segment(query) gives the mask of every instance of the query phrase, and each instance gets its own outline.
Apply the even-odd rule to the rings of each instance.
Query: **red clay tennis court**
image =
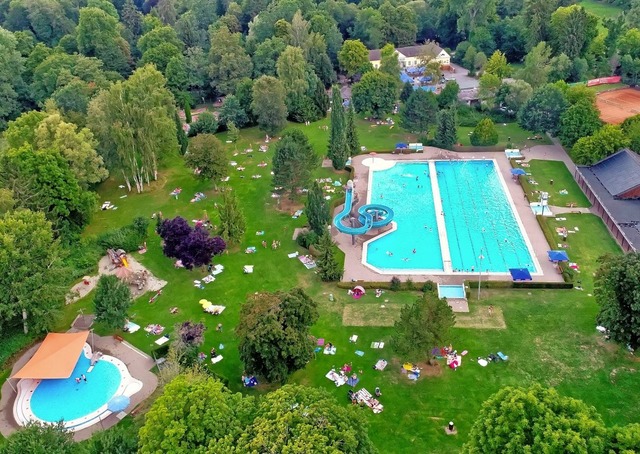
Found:
[[[640,114],[640,90],[629,88],[620,89],[597,94],[596,99],[596,104],[600,112],[600,117],[605,123],[614,124],[620,124],[627,118],[635,115]]]

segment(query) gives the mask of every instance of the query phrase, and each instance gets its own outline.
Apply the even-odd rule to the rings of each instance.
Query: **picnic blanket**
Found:
[[[224,266],[219,264],[215,265],[212,272],[211,273],[212,276],[215,276],[223,272],[224,270]]]
[[[211,362],[214,364],[218,363],[219,362],[224,358],[222,357],[224,356],[220,355],[215,356],[217,357],[211,358]]]
[[[162,333],[164,329],[164,327],[158,324],[151,324],[146,326],[144,330],[150,334],[154,335],[158,335]]]
[[[298,256],[297,257],[299,261],[308,269],[312,269],[316,267],[316,264],[314,260],[309,256],[300,255]]]
[[[323,349],[325,350],[322,352],[326,355],[335,355],[337,350],[337,349],[335,346],[330,348],[327,347]]]
[[[210,305],[206,307],[205,306],[204,311],[211,314],[218,315],[222,313],[226,308],[225,306],[215,305]]]
[[[366,404],[370,408],[371,408],[374,413],[379,413],[383,411],[383,405],[379,403],[379,401],[372,396],[365,388],[364,388],[353,394],[353,398],[358,402],[362,402]]]
[[[388,364],[386,360],[382,359],[379,359],[374,366],[375,371],[376,370],[380,370],[381,371],[385,369],[387,365]]]
[[[168,335],[164,335],[155,341],[155,345],[156,344],[160,346],[168,342],[169,341],[169,337]]]
[[[372,342],[370,348],[376,349],[380,349],[384,348],[385,343],[383,342]]]
[[[363,357],[365,353],[364,352],[360,350],[356,350],[355,353],[357,355],[362,357],[362,355]]]
[[[347,385],[354,387],[359,383],[359,378],[354,374],[347,379]]]
[[[140,325],[137,325],[137,324],[130,321],[128,321],[125,325],[123,330],[129,333],[134,333],[140,329]]]
[[[297,251],[296,252],[292,252],[294,253],[287,254],[288,258],[294,258],[298,256],[300,254]]]
[[[207,284],[212,282],[215,281],[215,277],[212,275],[207,275],[209,276],[205,276],[202,280],[204,283],[208,283]]]
[[[332,369],[324,376],[335,383],[337,387],[341,386],[347,383],[347,377],[343,374],[341,374],[335,371],[335,369]]]

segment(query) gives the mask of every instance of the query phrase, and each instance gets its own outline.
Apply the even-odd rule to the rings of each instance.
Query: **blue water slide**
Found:
[[[349,216],[352,208],[353,198],[353,190],[349,188],[346,192],[345,202],[343,210],[334,217],[333,224],[340,232],[352,235],[359,235],[367,233],[372,228],[379,228],[388,225],[393,219],[393,210],[387,206],[378,204],[368,204],[361,206],[358,210],[360,227],[353,227],[344,225],[342,221]]]

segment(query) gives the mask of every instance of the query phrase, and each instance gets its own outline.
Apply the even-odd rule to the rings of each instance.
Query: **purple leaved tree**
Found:
[[[164,220],[160,226],[158,233],[164,241],[163,252],[165,256],[181,259],[180,254],[181,245],[185,240],[193,231],[186,219],[178,216],[177,218]]]
[[[178,250],[178,256],[182,262],[186,269],[190,269],[209,264],[213,256],[219,254],[225,249],[226,245],[220,237],[211,238],[208,231],[204,228],[198,227],[193,230],[181,243]]]
[[[186,344],[190,346],[197,346],[201,345],[204,341],[204,335],[205,327],[203,323],[195,323],[190,321],[186,321],[180,324],[178,330],[181,340]]]

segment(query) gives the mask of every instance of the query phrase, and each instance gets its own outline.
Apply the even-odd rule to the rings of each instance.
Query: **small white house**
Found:
[[[420,66],[420,57],[428,53],[436,56],[431,61],[436,61],[442,66],[449,66],[451,58],[447,52],[435,43],[430,42],[424,45],[420,45],[397,48],[398,60],[401,68]],[[373,67],[377,69],[380,67],[381,59],[381,53],[380,49],[369,51],[369,60]]]

